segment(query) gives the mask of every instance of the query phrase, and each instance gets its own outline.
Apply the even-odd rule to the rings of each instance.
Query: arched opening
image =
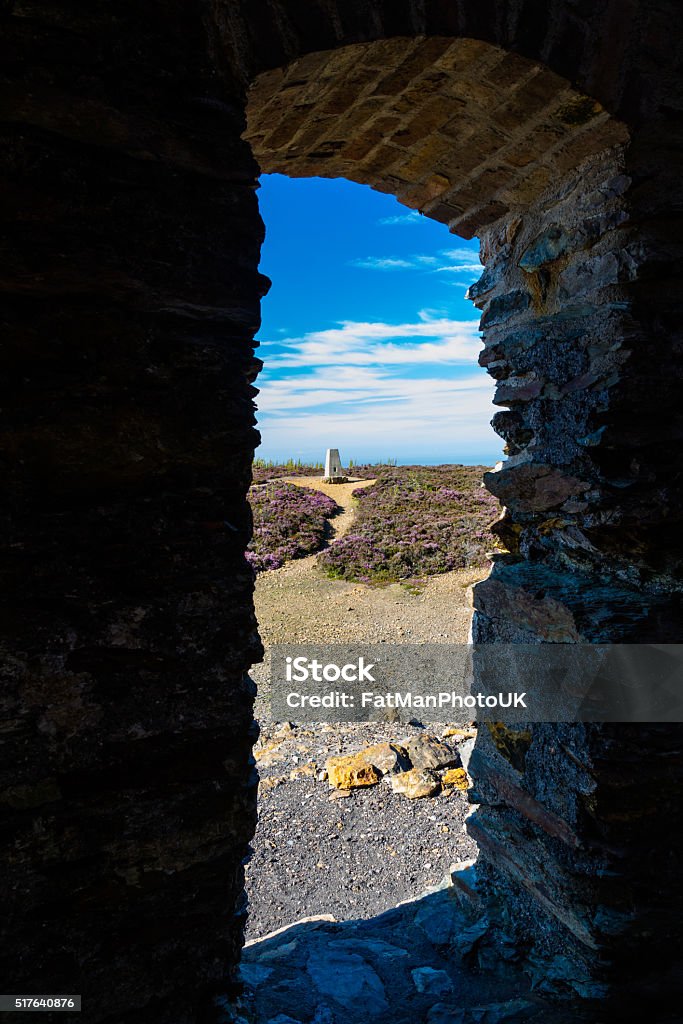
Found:
[[[680,59],[673,3],[510,0],[240,0],[216,4],[90,5],[86,12],[18,2],[1,5],[3,70],[9,90],[2,121],[3,226],[9,238],[3,276],[3,338],[8,378],[2,405],[8,509],[2,642],[8,653],[2,799],[8,899],[2,965],[14,992],[82,992],[88,1020],[186,1024],[216,1017],[213,999],[239,960],[244,921],[243,860],[255,828],[253,695],[246,672],[260,654],[245,549],[251,531],[246,497],[256,436],[251,405],[259,311],[257,164],[243,135],[248,84],[264,73],[297,89],[288,66],[321,68],[333,86],[332,50],[376,43],[387,59],[358,63],[379,82],[405,67],[399,44],[448,60],[448,39],[482,50],[487,76],[470,75],[473,96],[494,84],[491,111],[462,131],[493,149],[510,127],[485,120],[508,90],[526,103],[546,74],[558,75],[589,103],[574,112],[580,122],[598,100],[615,121],[597,111],[584,125],[531,119],[528,138],[504,139],[508,159],[485,165],[490,188],[462,198],[453,217],[481,237],[487,270],[482,283],[487,359],[506,403],[497,420],[512,455],[492,482],[510,512],[499,528],[510,553],[476,591],[475,632],[485,639],[677,641],[681,616],[680,372],[674,356],[680,347]],[[675,724],[549,728],[480,737],[473,769],[482,880],[512,938],[505,951],[524,960],[539,984],[584,997],[607,983],[610,1001],[592,1019],[666,1016],[680,982],[682,876],[674,847],[681,825],[680,733]],[[369,78],[358,118],[367,126],[366,178],[392,190],[418,188],[417,203],[451,203],[450,186],[477,183],[476,167],[440,165],[397,180],[398,163],[372,170],[371,163],[406,156],[389,123],[373,150],[372,109],[385,109]],[[430,131],[468,165],[439,120],[438,85],[426,71],[416,97]],[[598,122],[618,135],[584,151]],[[283,122],[284,95],[272,106],[273,130]],[[542,152],[525,164],[537,128]],[[340,142],[329,113],[324,141]],[[338,158],[334,149],[317,147],[320,162]],[[354,107],[339,97],[339,124]],[[629,127],[624,157],[617,120]],[[505,55],[488,64],[487,44]],[[305,112],[292,103],[293,129]]]
[[[262,171],[293,176],[342,177],[372,186],[467,238],[479,236],[484,272],[468,293],[481,312],[484,347],[479,360],[497,381],[495,428],[505,441],[508,458],[498,472],[487,474],[487,486],[507,507],[495,530],[505,545],[490,579],[476,588],[474,635],[479,641],[571,642],[591,637],[569,614],[539,608],[536,595],[526,605],[515,590],[520,572],[542,574],[544,590],[563,589],[562,566],[592,567],[598,550],[583,529],[593,516],[590,494],[596,472],[592,450],[601,439],[601,419],[622,354],[619,330],[630,257],[623,249],[623,196],[629,181],[623,173],[624,126],[558,75],[540,65],[478,40],[440,38],[386,40],[312,54],[257,77],[249,93],[247,138]],[[469,796],[479,807],[467,826],[483,854],[478,866],[482,889],[498,898],[505,892],[513,909],[508,940],[523,917],[526,940],[545,950],[546,990],[571,996],[600,996],[600,983],[592,980],[591,959],[602,941],[599,926],[587,924],[588,905],[570,878],[587,867],[571,857],[582,807],[567,803],[562,780],[567,769],[593,741],[579,729],[564,743],[561,757],[548,741],[556,726],[509,729],[501,725],[480,730],[472,760],[474,784]],[[481,943],[480,964],[493,957],[493,937]]]

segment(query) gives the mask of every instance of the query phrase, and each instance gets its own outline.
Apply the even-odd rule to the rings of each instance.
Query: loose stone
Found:
[[[381,774],[375,766],[367,761],[362,754],[346,756],[336,756],[328,758],[325,765],[331,785],[338,789],[347,790],[354,788],[375,785],[381,780]]]
[[[413,768],[408,771],[392,776],[391,782],[393,791],[412,799],[427,797],[434,795],[440,789],[440,782],[437,776],[429,769],[419,768]]]

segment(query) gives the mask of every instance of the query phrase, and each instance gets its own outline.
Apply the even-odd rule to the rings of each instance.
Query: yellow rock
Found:
[[[259,781],[259,793],[262,795],[280,785],[285,781],[284,777],[274,776],[264,778]]]
[[[446,771],[442,777],[442,784],[445,786],[452,786],[461,790],[466,790],[468,787],[468,779],[467,772],[462,768],[455,768]]]
[[[478,731],[474,728],[452,727],[449,727],[444,730],[443,735],[444,738],[455,737],[459,739],[466,739],[476,737]]]
[[[327,759],[325,766],[328,773],[329,781],[336,789],[349,790],[353,788],[375,785],[381,780],[381,774],[374,765],[368,762],[362,754],[346,756],[335,756]]]
[[[262,766],[268,766],[274,762],[285,758],[286,753],[280,750],[282,743],[282,739],[276,739],[271,741],[257,744],[253,749],[253,755],[256,761]]]

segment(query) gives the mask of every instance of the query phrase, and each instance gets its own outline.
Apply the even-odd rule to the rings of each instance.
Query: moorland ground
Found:
[[[251,671],[258,688],[256,715],[262,733],[255,752],[260,773],[259,822],[247,874],[250,913],[247,935],[253,938],[308,915],[330,913],[340,920],[371,916],[419,894],[442,878],[451,863],[471,856],[476,848],[462,827],[468,808],[465,793],[453,789],[429,798],[411,800],[394,793],[387,781],[342,795],[324,779],[324,762],[330,755],[349,754],[377,741],[403,741],[422,732],[443,736],[445,724],[353,723],[332,725],[273,721],[270,711],[267,651],[274,643],[312,641],[334,644],[351,641],[466,643],[471,619],[471,586],[488,572],[488,563],[481,553],[484,538],[473,538],[477,564],[429,574],[397,561],[404,574],[401,582],[387,582],[387,572],[380,574],[380,584],[357,579],[352,558],[348,578],[330,572],[315,553],[286,560],[278,567],[258,572],[254,602],[267,660]],[[363,511],[372,531],[379,537],[378,520],[404,515],[404,525],[387,533],[389,547],[428,496],[415,496],[415,487],[396,484],[403,468],[387,467],[373,476],[328,486],[318,476],[301,472],[276,480],[277,487],[310,488],[335,501],[339,511],[325,520],[324,552],[329,552],[346,537],[357,535],[364,493],[376,496]],[[447,536],[452,543],[456,533],[469,542],[462,505],[473,508],[471,532],[483,531],[496,512],[478,499],[481,470],[466,473],[466,486],[450,487],[429,468],[436,523],[459,509],[458,527]],[[394,496],[375,486],[383,476]],[[434,551],[428,547],[424,555],[434,563]],[[435,535],[444,539],[442,526]]]

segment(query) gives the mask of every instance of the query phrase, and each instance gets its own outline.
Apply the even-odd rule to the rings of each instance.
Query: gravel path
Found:
[[[251,670],[259,690],[255,713],[263,731],[255,752],[262,781],[259,796],[259,822],[246,875],[250,909],[247,937],[253,939],[307,915],[329,913],[339,920],[370,917],[419,894],[442,878],[450,863],[473,856],[476,847],[463,830],[463,819],[469,808],[464,793],[453,789],[431,798],[413,800],[394,794],[387,780],[342,796],[320,777],[327,756],[352,753],[375,742],[400,741],[423,730],[440,737],[446,726],[424,723],[412,727],[382,722],[314,726],[272,722],[268,699],[269,685],[266,663]],[[314,554],[258,576],[255,599],[260,631],[266,649],[276,642],[388,641],[466,643],[471,617],[471,585],[484,575],[481,569],[456,571],[432,578],[417,595],[398,583],[382,588],[330,579],[316,569]],[[343,485],[322,485],[318,478],[287,478],[301,486],[312,486],[332,496],[344,510],[332,520],[333,539],[348,531],[354,519],[351,491],[374,481],[356,481]]]

